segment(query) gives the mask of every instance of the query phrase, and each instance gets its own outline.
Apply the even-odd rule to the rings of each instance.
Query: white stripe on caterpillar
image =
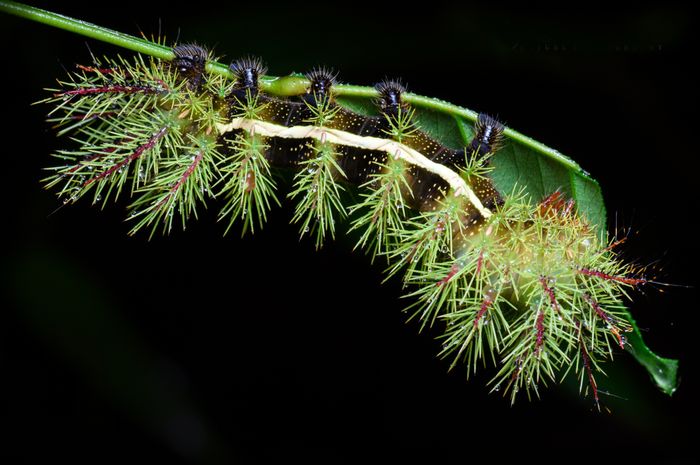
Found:
[[[316,126],[295,126],[289,127],[278,125],[264,121],[244,118],[233,118],[229,124],[217,124],[217,128],[220,134],[240,129],[263,136],[299,139],[309,138],[319,140],[323,140],[335,144],[369,150],[386,152],[391,156],[403,159],[408,163],[421,168],[440,177],[448,183],[453,190],[455,196],[465,196],[484,218],[489,218],[493,213],[483,205],[481,201],[471,188],[459,174],[445,166],[432,161],[414,149],[395,141],[376,137],[362,136],[339,130]]]

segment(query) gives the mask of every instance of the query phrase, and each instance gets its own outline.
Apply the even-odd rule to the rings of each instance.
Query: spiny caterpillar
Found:
[[[490,116],[478,114],[470,141],[461,148],[449,147],[423,129],[414,108],[405,101],[406,87],[399,81],[387,80],[376,85],[375,109],[361,111],[340,103],[335,93],[336,74],[321,67],[306,73],[304,91],[286,98],[266,93],[260,84],[267,70],[259,58],[247,57],[231,63],[232,80],[205,70],[213,55],[198,45],[176,45],[172,62],[138,55],[132,60],[106,58],[89,66],[81,66],[44,101],[54,106],[49,119],[74,140],[78,148],[59,150],[55,155],[61,162],[45,180],[67,204],[91,193],[93,202],[103,204],[126,188],[133,199],[128,209],[133,233],[143,229],[170,231],[177,217],[183,226],[209,200],[216,200],[225,229],[238,228],[244,233],[262,227],[272,206],[281,202],[275,171],[294,173],[288,197],[297,203],[292,219],[303,236],[312,235],[318,248],[343,225],[357,236],[357,246],[389,262],[388,276],[402,275],[413,315],[425,326],[440,324],[444,329],[441,356],[466,364],[470,373],[489,358],[499,369],[490,383],[492,391],[501,391],[514,401],[519,391],[539,395],[539,388],[575,369],[583,389],[599,402],[596,375],[602,362],[626,346],[626,334],[634,329],[622,303],[628,292],[649,282],[638,268],[621,260],[614,249],[620,241],[609,239],[577,209],[577,204],[557,188],[536,200],[517,184],[510,192],[496,189],[494,157],[506,144],[503,125]]]

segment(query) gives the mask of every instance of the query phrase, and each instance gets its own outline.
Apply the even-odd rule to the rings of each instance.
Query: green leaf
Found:
[[[378,115],[376,106],[371,99],[351,96],[340,96],[336,98],[336,102],[341,106],[356,113],[368,116],[374,116]]]
[[[466,143],[461,131],[456,127],[456,121],[451,115],[428,109],[416,109],[415,115],[420,129],[428,133],[444,145],[454,149],[459,149],[464,147]]]
[[[633,332],[628,334],[626,348],[638,362],[644,366],[659,389],[670,396],[674,393],[678,386],[677,369],[678,371],[678,360],[660,357],[648,348],[641,337],[641,333],[634,319],[628,313],[628,319],[633,328]]]

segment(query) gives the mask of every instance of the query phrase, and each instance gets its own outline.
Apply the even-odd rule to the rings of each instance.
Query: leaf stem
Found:
[[[135,51],[163,59],[170,60],[175,58],[171,48],[167,47],[136,37],[93,24],[88,22],[79,20],[38,8],[11,1],[0,1],[0,11],[55,27]]]
[[[87,22],[31,6],[12,1],[0,0],[0,11],[52,26],[137,52],[167,60],[173,59],[174,55],[171,48],[162,45]],[[263,90],[271,94],[281,96],[299,95],[307,89],[308,82],[305,78],[293,75],[282,77],[267,76],[262,79],[260,84]],[[477,113],[471,110],[433,98],[408,93],[404,95],[406,102],[416,106],[464,118],[470,121],[476,121]],[[581,171],[580,166],[574,161],[555,150],[531,138],[509,128],[505,128],[504,132],[506,136],[531,149],[553,159],[571,169]],[[369,98],[378,97],[377,91],[372,87],[339,84],[335,88],[338,95]],[[226,65],[216,62],[208,62],[206,71],[224,76],[230,79],[234,77]]]

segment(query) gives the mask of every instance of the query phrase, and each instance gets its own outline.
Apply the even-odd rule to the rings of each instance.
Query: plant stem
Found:
[[[135,51],[163,59],[170,60],[174,58],[174,54],[170,48],[139,38],[122,33],[87,22],[12,1],[0,1],[0,11],[4,12],[62,29]]]
[[[12,1],[0,0],[0,11],[49,25],[137,52],[167,60],[173,59],[174,55],[171,48],[87,22]],[[274,95],[283,96],[298,95],[305,92],[308,82],[305,78],[297,76],[275,77],[266,75],[261,81],[260,85],[264,91]],[[438,112],[460,117],[473,122],[476,121],[477,113],[471,110],[439,100],[408,93],[404,95],[405,102]],[[559,162],[571,169],[581,171],[580,165],[553,149],[520,133],[505,127],[504,134],[508,137],[527,147]],[[334,87],[338,95],[372,98],[377,97],[377,91],[372,87],[339,84]],[[207,71],[229,78],[233,77],[227,66],[217,62],[208,62]]]

